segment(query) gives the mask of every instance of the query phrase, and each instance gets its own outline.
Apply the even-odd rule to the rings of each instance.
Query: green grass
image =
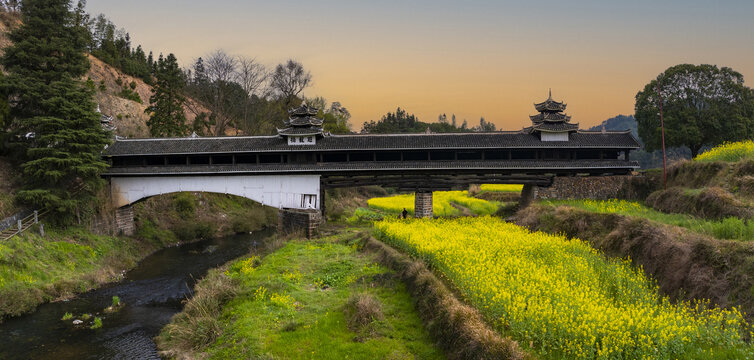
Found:
[[[363,359],[406,358],[429,359],[442,358],[442,354],[434,346],[413,307],[411,298],[402,283],[387,275],[388,270],[374,262],[372,258],[359,253],[355,245],[342,244],[337,236],[312,242],[293,241],[261,260],[251,258],[238,261],[230,266],[226,275],[239,281],[240,289],[237,296],[224,306],[221,319],[225,332],[205,351],[212,358],[232,358],[339,359]],[[376,335],[365,338],[361,337],[359,332],[349,327],[346,318],[346,305],[351,295],[369,293],[381,303],[385,318],[375,323]]]
[[[565,205],[597,213],[608,213],[645,218],[660,223],[682,227],[695,232],[711,236],[720,239],[727,239],[747,241],[754,239],[754,222],[731,217],[720,220],[707,220],[684,214],[667,214],[647,207],[639,203],[620,200],[597,201],[593,200],[546,200],[541,203],[555,206]]]
[[[0,317],[7,315],[18,315],[34,308],[38,303],[92,288],[110,276],[110,269],[131,267],[139,259],[140,251],[135,242],[126,238],[95,235],[81,228],[71,228],[67,230],[48,230],[44,239],[33,229],[0,244],[0,295]]]

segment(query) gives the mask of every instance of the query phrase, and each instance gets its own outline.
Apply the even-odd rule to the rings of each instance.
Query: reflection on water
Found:
[[[35,313],[12,319],[0,325],[0,359],[158,359],[156,348],[152,339],[182,307],[181,300],[190,297],[195,281],[203,277],[207,270],[240,256],[257,250],[272,232],[268,230],[250,235],[237,235],[164,249],[146,258],[120,282],[108,285],[81,295],[69,301],[46,304],[39,307]],[[87,327],[74,328],[71,320],[65,321],[59,320],[67,312],[78,315],[83,313],[98,314],[102,319],[103,327],[93,331]],[[111,304],[113,296],[118,296],[124,305],[117,313],[103,313],[102,310]]]

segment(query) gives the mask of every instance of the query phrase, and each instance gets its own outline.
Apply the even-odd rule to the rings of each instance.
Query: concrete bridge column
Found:
[[[536,185],[528,184],[524,184],[519,202],[519,208],[523,209],[524,208],[530,205],[532,201],[536,198],[538,192],[538,188]]]
[[[127,205],[116,209],[115,212],[115,221],[116,229],[117,233],[128,236],[133,235],[135,228],[133,207],[131,205]]]
[[[415,194],[415,217],[420,218],[433,218],[433,193],[430,191],[417,191]]]
[[[315,209],[300,210],[296,209],[279,209],[279,229],[286,233],[290,233],[302,231],[307,238],[312,238],[317,234],[319,226],[322,221],[321,213]]]

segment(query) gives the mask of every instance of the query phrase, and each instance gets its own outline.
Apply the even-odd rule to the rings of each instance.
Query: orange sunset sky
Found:
[[[584,129],[618,114],[633,114],[635,95],[644,85],[669,66],[681,63],[708,63],[731,67],[743,74],[749,87],[754,79],[754,1],[731,0],[711,1],[683,0],[587,1],[363,1],[281,1],[185,0],[181,1],[141,0],[88,0],[88,12],[103,13],[130,32],[132,42],[156,53],[175,53],[183,66],[190,66],[195,59],[217,49],[254,58],[271,67],[290,58],[300,61],[313,74],[313,86],[305,91],[306,97],[321,96],[330,101],[340,101],[352,114],[352,129],[359,130],[364,121],[375,120],[399,106],[417,115],[423,121],[436,121],[439,113],[456,114],[459,124],[465,119],[474,126],[482,115],[500,129],[513,130],[529,125],[528,115],[535,113],[532,103],[544,100],[550,87],[554,98],[568,102],[568,112]]]

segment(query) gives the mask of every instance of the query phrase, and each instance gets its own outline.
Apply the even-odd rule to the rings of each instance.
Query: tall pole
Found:
[[[663,155],[663,181],[664,189],[667,190],[667,183],[666,160],[666,150],[665,146],[664,125],[663,112],[662,97],[660,89],[660,84],[658,79],[657,86],[657,91],[659,99],[659,105],[661,124],[662,145]]]

